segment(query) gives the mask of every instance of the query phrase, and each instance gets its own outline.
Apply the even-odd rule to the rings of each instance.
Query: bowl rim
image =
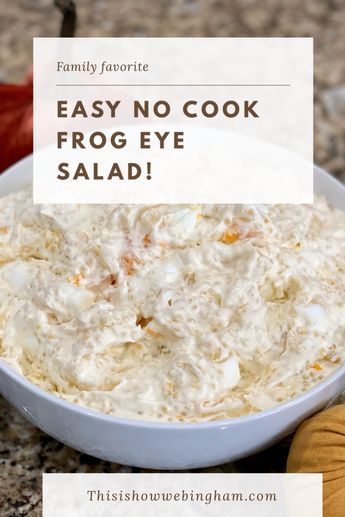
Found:
[[[324,379],[294,398],[288,400],[263,411],[259,411],[242,416],[218,420],[195,422],[172,422],[166,421],[148,420],[137,418],[130,418],[107,414],[89,407],[70,402],[50,392],[46,391],[30,381],[25,377],[3,358],[0,355],[0,374],[7,376],[14,382],[18,384],[24,389],[37,397],[71,412],[100,421],[105,421],[106,423],[137,428],[142,428],[160,430],[175,430],[175,431],[219,429],[225,429],[248,423],[254,423],[259,420],[282,413],[292,408],[301,404],[341,378],[345,373],[345,362]],[[0,185],[1,183],[1,177],[32,162],[32,154],[23,158],[4,171],[0,177]],[[328,180],[344,189],[344,200],[345,198],[345,187],[333,176],[320,167],[314,164],[314,169],[323,176],[327,176]]]
[[[196,422],[172,422],[166,421],[148,420],[137,418],[130,418],[107,414],[89,407],[70,402],[50,392],[46,391],[27,379],[9,363],[4,359],[0,357],[0,373],[8,376],[13,381],[18,384],[24,389],[37,397],[45,400],[68,411],[92,418],[92,419],[123,426],[161,430],[167,429],[174,430],[190,430],[225,429],[239,425],[249,423],[253,423],[264,418],[277,415],[301,404],[341,378],[345,373],[345,363],[341,365],[331,374],[311,388],[305,391],[296,397],[265,410],[256,412],[241,416],[219,420]]]

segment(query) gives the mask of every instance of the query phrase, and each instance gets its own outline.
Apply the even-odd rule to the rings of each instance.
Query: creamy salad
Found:
[[[168,421],[207,421],[242,415],[266,409],[297,396],[330,374],[345,358],[345,217],[342,211],[331,209],[323,199],[317,199],[313,206],[209,205],[33,205],[31,190],[27,189],[0,199],[0,356],[36,385],[69,401],[110,414],[126,417]]]

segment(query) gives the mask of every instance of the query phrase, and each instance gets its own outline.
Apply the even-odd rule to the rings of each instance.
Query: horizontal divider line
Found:
[[[227,86],[236,87],[288,87],[292,85],[290,84],[240,84],[231,83],[227,84],[121,84],[117,83],[111,84],[103,84],[92,83],[88,84],[56,84],[56,86],[98,86],[96,87],[103,86],[136,86],[140,87],[145,86],[162,86],[177,87],[182,86],[195,87],[203,86],[210,87],[208,86],[225,87],[229,87]]]

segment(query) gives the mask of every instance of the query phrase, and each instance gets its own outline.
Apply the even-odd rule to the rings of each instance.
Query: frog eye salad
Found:
[[[273,407],[300,394],[332,373],[345,358],[345,219],[343,211],[331,209],[324,199],[317,198],[313,205],[32,205],[31,190],[27,189],[0,199],[0,356],[36,385],[66,400],[113,415],[150,420],[200,422],[240,416]]]

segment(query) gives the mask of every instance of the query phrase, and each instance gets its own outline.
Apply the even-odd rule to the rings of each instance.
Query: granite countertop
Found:
[[[250,37],[267,36],[314,36],[315,52],[315,161],[345,182],[345,59],[345,39],[344,35],[345,7],[343,0],[306,0],[302,3],[298,0],[290,0],[284,3],[277,0],[194,0],[164,0],[115,2],[111,0],[84,0],[76,2],[79,20],[77,36],[246,36]],[[101,461],[68,448],[27,423],[6,401],[0,398],[0,517],[31,516],[41,516],[41,472],[137,472],[141,470]],[[11,82],[22,81],[32,62],[31,41],[33,36],[55,36],[59,34],[60,15],[52,6],[53,0],[12,0],[1,7],[0,24],[0,81]],[[204,470],[210,472],[284,472],[290,440],[287,440],[257,455],[235,463]]]
[[[151,471],[102,461],[65,446],[30,424],[0,396],[0,513],[1,517],[10,517],[25,516],[36,517],[41,516],[41,493],[42,473],[62,472],[71,473],[79,473],[88,472],[92,473],[147,472]],[[284,441],[254,456],[232,463],[206,469],[195,470],[190,472],[284,472],[291,438],[286,438]]]

